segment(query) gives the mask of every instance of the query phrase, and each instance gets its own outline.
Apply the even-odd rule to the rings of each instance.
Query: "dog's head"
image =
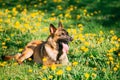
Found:
[[[69,48],[68,46],[68,42],[72,41],[73,39],[63,27],[62,23],[60,22],[59,21],[58,28],[55,28],[53,24],[50,24],[50,34],[52,37],[52,39],[60,45],[61,45],[63,52],[67,52]]]

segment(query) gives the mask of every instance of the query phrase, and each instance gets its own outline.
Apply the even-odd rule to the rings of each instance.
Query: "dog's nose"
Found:
[[[70,41],[73,41],[73,39],[74,38],[70,37]]]

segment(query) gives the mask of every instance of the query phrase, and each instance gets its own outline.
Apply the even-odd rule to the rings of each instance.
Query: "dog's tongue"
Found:
[[[63,49],[61,50],[65,53],[67,53],[69,49],[68,45],[64,43],[62,43]]]

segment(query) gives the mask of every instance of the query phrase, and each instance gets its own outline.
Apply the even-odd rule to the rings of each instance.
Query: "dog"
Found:
[[[58,24],[58,28],[55,28],[53,24],[50,24],[49,31],[50,29],[50,34],[47,39],[46,41],[42,41],[38,40],[32,41],[27,44],[22,52],[22,54],[19,53],[13,56],[6,56],[5,55],[4,60],[9,60],[14,58],[20,65],[25,59],[26,59],[30,58],[32,55],[34,62],[39,63],[44,65],[48,65],[57,64],[67,65],[69,62],[67,55],[69,48],[68,43],[72,41],[73,39],[63,27],[62,23],[60,21]]]

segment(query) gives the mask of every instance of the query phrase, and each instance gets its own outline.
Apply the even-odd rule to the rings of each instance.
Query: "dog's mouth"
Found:
[[[67,43],[62,42],[62,48],[63,46],[62,51],[64,53],[68,53],[69,47]]]
[[[68,53],[69,49],[68,43],[74,39],[71,38],[69,39],[60,39],[57,41],[59,45],[59,49],[62,50],[63,53]]]

